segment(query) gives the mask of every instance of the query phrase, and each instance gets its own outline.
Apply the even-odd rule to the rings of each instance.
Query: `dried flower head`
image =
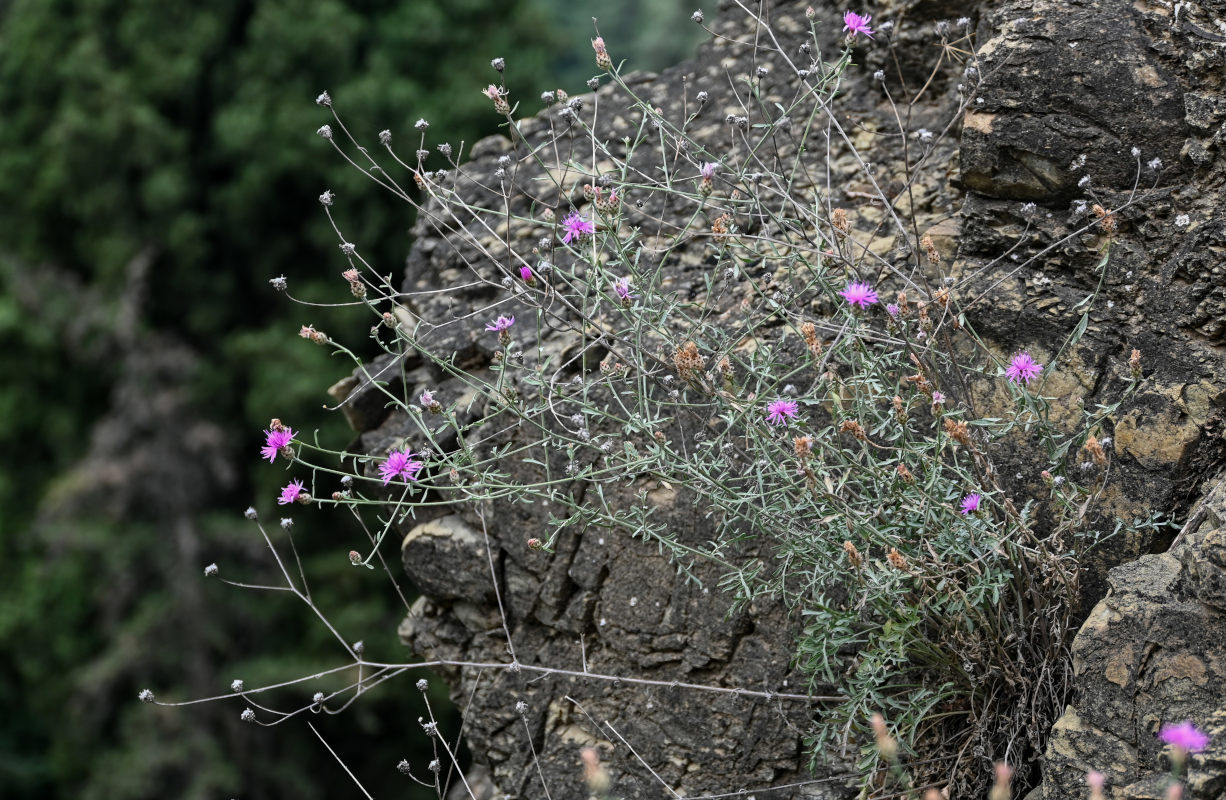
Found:
[[[863,441],[867,441],[867,434],[861,425],[856,420],[844,420],[840,425],[839,432],[849,432],[858,440]]]
[[[809,351],[814,358],[819,358],[822,352],[822,344],[819,340],[816,333],[816,326],[811,322],[805,321],[801,326],[801,332]]]
[[[851,541],[845,541],[842,546],[853,568],[859,568],[863,565],[863,561],[862,557],[855,546]]]
[[[850,231],[851,227],[847,210],[843,208],[835,208],[831,213],[831,223],[837,234],[841,238],[847,235]]]
[[[972,446],[968,425],[965,421],[946,418],[943,422],[945,432],[952,438],[959,443],[965,446]]]
[[[1082,448],[1092,461],[1099,466],[1106,466],[1107,462],[1107,458],[1102,444],[1095,436],[1090,435]]]

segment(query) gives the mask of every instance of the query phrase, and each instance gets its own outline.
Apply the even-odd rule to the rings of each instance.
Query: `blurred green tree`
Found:
[[[11,601],[0,604],[0,636],[8,645],[0,662],[0,780],[6,798],[101,797],[331,796],[349,779],[320,760],[321,746],[303,726],[286,732],[241,725],[229,703],[191,712],[150,709],[132,701],[146,684],[185,696],[225,692],[233,675],[216,675],[218,663],[245,673],[248,685],[335,665],[336,652],[296,606],[203,585],[202,566],[214,559],[259,572],[267,560],[255,531],[238,518],[256,476],[264,495],[284,477],[271,468],[257,475],[258,421],[278,413],[343,445],[344,423],[319,411],[323,389],[346,367],[291,336],[300,321],[360,331],[367,320],[333,311],[304,320],[268,287],[268,278],[285,273],[298,296],[337,296],[343,262],[316,200],[325,187],[344,197],[345,232],[381,270],[395,272],[409,246],[410,210],[385,198],[313,133],[331,115],[312,100],[329,89],[354,134],[372,144],[385,127],[403,142],[416,140],[413,122],[424,117],[456,142],[493,132],[497,121],[479,91],[494,75],[488,59],[507,56],[511,85],[543,83],[554,29],[535,3],[480,0],[219,0],[205,4],[139,0],[17,0],[0,4],[0,198],[8,211],[0,217],[0,368],[17,379],[0,384],[0,448],[8,456],[0,478],[0,584]],[[317,600],[359,631],[378,631],[368,650],[399,660],[393,632],[403,609],[336,557],[340,521],[299,517],[306,558],[320,563]],[[355,766],[378,764],[372,788],[406,793],[408,781],[391,769],[418,733],[402,724],[419,714],[404,691],[377,693],[348,720],[323,718],[335,736],[361,729],[371,748],[347,748]]]

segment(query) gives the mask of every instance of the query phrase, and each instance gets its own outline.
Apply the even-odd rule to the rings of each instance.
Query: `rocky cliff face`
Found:
[[[952,2],[893,0],[871,7],[875,23],[894,22],[890,38],[856,50],[841,106],[862,159],[889,166],[899,155],[894,116],[872,75],[879,67],[924,90],[910,112],[909,129],[937,132],[923,179],[886,191],[945,257],[970,323],[1004,354],[1025,347],[1046,362],[1081,319],[1084,301],[1102,281],[1103,291],[1080,338],[1047,385],[1053,421],[1071,430],[1085,410],[1116,402],[1130,378],[1130,353],[1140,349],[1144,387],[1106,423],[1114,450],[1100,527],[1160,510],[1191,519],[1176,545],[1151,534],[1115,539],[1087,558],[1086,609],[1101,598],[1074,644],[1076,689],[1047,749],[1040,797],[1082,797],[1086,769],[1108,772],[1116,797],[1149,797],[1162,765],[1154,734],[1158,722],[1191,718],[1216,726],[1215,748],[1192,762],[1192,796],[1221,796],[1226,719],[1221,468],[1226,459],[1226,284],[1222,141],[1226,127],[1222,73],[1225,2]],[[554,553],[530,550],[524,543],[544,530],[549,508],[507,504],[452,509],[404,528],[404,567],[425,594],[400,629],[404,641],[424,658],[506,663],[508,656],[501,603],[518,662],[576,672],[571,676],[456,668],[449,674],[458,701],[467,708],[465,735],[489,792],[517,797],[539,795],[543,778],[554,798],[587,797],[577,753],[581,744],[599,747],[620,796],[659,796],[661,783],[684,796],[797,784],[768,796],[842,796],[859,786],[850,763],[812,776],[802,744],[807,721],[822,707],[778,696],[798,688],[790,657],[798,623],[779,606],[762,604],[730,614],[713,565],[698,563],[689,581],[653,545],[596,530],[562,534]],[[714,38],[691,63],[629,80],[668,119],[699,112],[691,134],[712,151],[731,145],[725,114],[737,114],[736,81],[765,64],[764,96],[789,90],[785,63],[745,46],[764,31],[737,3],[722,8]],[[482,260],[444,215],[423,214],[403,284],[408,293],[461,285]],[[557,109],[523,120],[516,138],[478,142],[455,190],[477,204],[490,202],[501,155],[517,157],[554,136]],[[703,511],[670,487],[647,479],[606,489],[613,505],[645,494],[659,518],[685,543],[710,539]],[[354,381],[337,387],[367,448],[376,453],[409,432],[408,421]],[[872,231],[888,215],[872,200],[858,159],[835,146],[828,165],[857,230]],[[578,175],[559,180],[569,193],[540,194],[537,173],[563,170],[564,152],[554,164],[525,164],[511,180],[512,212],[582,200]],[[497,299],[496,283],[417,299],[412,310],[420,319],[449,319]],[[606,87],[584,100],[605,109],[600,137],[618,140],[644,122],[621,91]],[[434,340],[468,370],[487,370],[495,353],[488,338],[454,326]],[[704,252],[698,247],[673,251],[665,270],[667,289],[693,294],[708,276]],[[779,2],[764,8],[784,53],[795,53],[808,30],[803,3]],[[405,391],[465,389],[411,356],[377,365],[406,374]],[[528,251],[547,230],[509,219],[489,219],[489,244]],[[1118,217],[1106,273],[1099,272],[1102,230],[1077,233],[1097,204]],[[827,153],[824,141],[779,136],[776,157]],[[936,25],[965,16],[973,38],[941,50]],[[1012,487],[1020,498],[1038,486],[1040,467],[1018,462]],[[764,695],[699,693],[668,685],[673,681],[756,690]],[[662,681],[653,685],[591,679],[584,672]],[[574,343],[558,331],[545,346],[564,354]],[[843,8],[815,2],[821,20],[840,19]],[[977,70],[956,62],[972,47],[981,55]],[[950,114],[962,92],[974,98],[966,114]],[[658,207],[627,211],[648,218],[677,213]],[[659,157],[643,153],[637,167],[652,170]],[[838,26],[824,25],[832,51]]]

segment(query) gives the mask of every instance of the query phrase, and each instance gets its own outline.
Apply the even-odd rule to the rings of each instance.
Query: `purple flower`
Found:
[[[266,443],[261,449],[261,456],[268,459],[271,463],[275,461],[276,456],[281,450],[289,445],[295,435],[291,428],[284,428],[279,430],[265,430],[266,438]]]
[[[486,331],[497,332],[502,332],[508,330],[515,322],[515,317],[510,317],[500,316],[492,323],[487,325],[485,329]]]
[[[394,478],[400,477],[407,481],[416,481],[418,473],[424,467],[424,463],[413,459],[410,450],[392,452],[384,463],[379,466],[379,471],[385,486]]]
[[[868,283],[860,283],[852,282],[847,285],[845,289],[838,293],[850,304],[865,308],[878,302],[878,296]]]
[[[1022,352],[1013,357],[1006,371],[1006,375],[1011,382],[1027,384],[1041,373],[1043,366],[1033,360],[1027,352]]]
[[[972,493],[965,496],[961,503],[960,510],[963,515],[969,515],[979,510],[981,500],[981,496],[977,493]]]
[[[422,406],[428,408],[432,406],[435,402],[432,390],[425,390],[419,397],[419,401]]]
[[[614,283],[613,288],[618,297],[623,301],[638,298],[639,295],[630,292],[630,283],[631,279],[628,277],[623,277],[617,279]]]
[[[526,283],[532,283],[534,279],[533,273],[530,267],[526,266],[521,266],[519,271],[521,279]]]
[[[570,244],[573,239],[578,239],[585,235],[594,234],[595,230],[594,223],[585,219],[577,212],[573,212],[562,221],[565,232],[562,241],[566,244]]]
[[[1159,740],[1190,753],[1201,751],[1209,744],[1209,736],[1196,728],[1190,720],[1177,724],[1166,724],[1161,727],[1159,734]]]
[[[891,318],[897,318],[901,312],[900,305],[893,303],[886,305],[886,310]]]
[[[296,479],[282,489],[281,494],[277,502],[281,505],[285,505],[293,503],[304,495],[304,486],[301,480]]]
[[[700,174],[704,179],[708,180],[712,179],[719,166],[718,162],[703,162],[700,167]]]
[[[939,405],[943,405],[946,399],[945,395],[938,391],[934,391],[932,395],[932,405],[934,409]]]
[[[844,19],[845,25],[843,30],[848,31],[852,37],[862,33],[869,38],[873,38],[873,33],[868,24],[871,20],[871,15],[866,15],[862,16],[849,10],[844,13]]]
[[[774,425],[786,424],[788,420],[795,419],[798,415],[798,403],[794,401],[778,399],[767,404],[767,422]]]

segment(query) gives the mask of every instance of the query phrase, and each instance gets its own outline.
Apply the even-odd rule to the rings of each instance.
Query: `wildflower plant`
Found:
[[[1041,736],[1063,705],[1080,555],[1097,534],[1086,515],[1107,484],[1105,465],[1088,473],[1072,468],[1119,404],[1087,411],[1073,426],[1053,424],[1044,385],[1085,331],[1088,314],[1040,364],[1037,341],[1008,360],[972,328],[985,293],[978,277],[1007,262],[1005,255],[971,275],[951,272],[925,231],[932,217],[903,217],[883,188],[890,176],[912,187],[923,175],[940,134],[915,153],[904,129],[887,163],[867,162],[837,112],[842,84],[853,69],[852,46],[883,46],[865,16],[849,11],[841,21],[809,18],[809,34],[793,42],[738,3],[762,30],[760,46],[778,66],[722,90],[724,105],[738,104],[717,138],[700,138],[715,85],[668,114],[625,81],[601,37],[592,40],[597,67],[612,88],[584,97],[547,91],[546,115],[530,125],[512,116],[520,100],[498,83],[482,90],[503,120],[512,150],[491,176],[435,144],[446,165],[431,172],[387,143],[372,147],[346,129],[334,98],[329,145],[451,243],[464,267],[461,280],[486,306],[435,318],[426,313],[443,285],[401,289],[352,247],[343,250],[352,297],[372,312],[371,336],[387,359],[365,364],[341,343],[312,329],[308,337],[353,360],[363,392],[376,394],[410,433],[379,452],[342,452],[270,427],[262,457],[284,456],[314,484],[340,486],[313,493],[295,479],[277,502],[348,507],[370,540],[352,563],[371,566],[388,531],[438,507],[548,503],[547,527],[528,547],[549,553],[564,532],[602,531],[637,537],[672,556],[680,573],[698,581],[697,562],[716,563],[724,575],[718,587],[744,606],[759,598],[782,598],[804,621],[794,654],[814,693],[830,698],[806,734],[815,763],[844,752],[870,776],[888,740],[891,758],[938,751],[955,755],[927,775],[986,790],[996,760],[1042,751]],[[705,546],[681,541],[654,519],[647,501],[615,507],[597,487],[642,476],[689,494],[704,511],[711,533]],[[854,179],[867,187],[877,220],[838,207],[837,183]],[[1007,481],[994,460],[1032,441],[1033,476]],[[378,371],[412,352],[428,368],[412,375]],[[942,62],[974,56],[969,34],[944,46]],[[339,198],[321,204],[342,245],[346,242]],[[1088,218],[1068,240],[1105,228],[1119,210]],[[974,98],[964,91],[937,129],[947,132]],[[883,76],[892,118],[907,119],[910,100],[895,100]],[[700,253],[702,268],[675,279],[686,253]],[[1099,253],[1097,295],[1110,264],[1108,236]],[[431,154],[429,132],[418,125],[420,152]],[[747,557],[746,541],[758,542],[768,558]],[[1121,403],[1141,378],[1135,368]],[[620,122],[604,125],[607,104]]]

